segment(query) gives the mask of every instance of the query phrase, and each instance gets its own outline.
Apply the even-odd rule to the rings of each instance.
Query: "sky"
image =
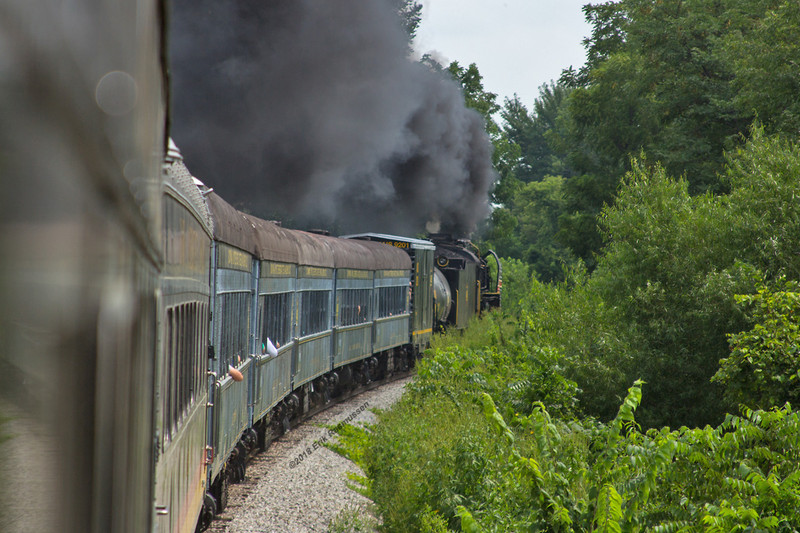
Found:
[[[498,94],[498,103],[502,105],[503,99],[517,93],[529,110],[538,96],[540,86],[558,78],[562,70],[570,66],[579,67],[585,62],[585,52],[581,41],[590,34],[591,28],[585,21],[581,7],[590,0],[418,0],[423,6],[423,16],[414,44],[416,54],[430,53],[442,64],[456,60],[463,66],[475,62],[484,79],[484,89]]]

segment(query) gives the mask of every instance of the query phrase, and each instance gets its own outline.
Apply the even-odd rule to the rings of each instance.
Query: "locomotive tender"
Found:
[[[240,212],[191,176],[168,136],[166,67],[163,54],[164,2],[157,0],[134,0],[120,7],[113,0],[75,0],[82,6],[71,19],[58,19],[55,3],[14,1],[3,9],[22,28],[7,38],[22,40],[0,52],[0,67],[8,80],[0,88],[12,124],[17,125],[0,170],[20,185],[12,202],[4,198],[0,252],[0,337],[4,340],[0,361],[0,420],[10,413],[12,425],[0,424],[0,456],[34,462],[37,468],[15,484],[0,470],[0,492],[13,514],[11,529],[74,532],[189,532],[201,529],[226,505],[228,484],[243,479],[247,455],[290,427],[295,418],[351,389],[410,367],[428,344],[434,329],[449,322],[460,328],[485,305],[490,288],[485,260],[472,252],[453,258],[465,244],[373,234],[337,238],[289,229]],[[41,440],[45,454],[29,454],[26,444]],[[39,69],[15,68],[32,59]],[[9,129],[0,129],[4,141],[13,135]],[[90,30],[75,33],[76,23]]]

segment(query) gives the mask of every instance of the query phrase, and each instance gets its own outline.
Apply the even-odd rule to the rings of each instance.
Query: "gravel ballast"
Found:
[[[342,510],[366,510],[369,500],[348,488],[347,472],[363,473],[353,463],[323,446],[323,441],[336,439],[325,426],[333,426],[342,422],[349,422],[353,424],[373,423],[377,420],[371,409],[387,409],[403,395],[405,385],[414,378],[408,377],[386,384],[331,407],[273,442],[267,451],[254,458],[248,466],[245,482],[230,487],[229,507],[212,524],[208,531],[219,533],[277,533],[326,532],[331,520]]]

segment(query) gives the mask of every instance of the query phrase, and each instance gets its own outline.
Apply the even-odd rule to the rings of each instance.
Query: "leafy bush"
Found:
[[[746,411],[742,417],[729,416],[718,428],[640,431],[634,415],[642,396],[641,381],[632,386],[611,423],[565,421],[553,418],[541,404],[526,416],[503,417],[489,394],[481,393],[474,402],[460,403],[440,392],[422,397],[412,390],[392,411],[380,414],[380,423],[371,430],[360,464],[370,478],[371,495],[383,517],[384,531],[443,531],[445,523],[450,530],[477,532],[536,531],[550,532],[629,531],[795,531],[800,523],[800,473],[795,469],[800,456],[800,417],[788,407],[767,411]]]
[[[599,293],[589,285],[589,278],[585,270],[577,268],[568,272],[566,281],[555,285],[545,284],[534,281],[530,292],[524,304],[527,311],[521,313],[519,324],[519,334],[528,337],[531,343],[563,355],[563,374],[577,383],[581,412],[606,420],[613,418],[618,404],[624,398],[631,351],[627,340],[629,336],[616,308],[606,305]]]
[[[727,350],[726,334],[738,331],[745,325],[744,317],[735,305],[734,294],[750,292],[754,287],[755,268],[739,261],[739,229],[747,225],[745,215],[731,209],[727,203],[710,196],[690,197],[686,180],[671,180],[660,165],[649,167],[646,162],[635,162],[620,191],[615,205],[604,210],[602,223],[608,241],[606,252],[589,284],[606,305],[616,310],[629,346],[630,365],[625,369],[627,383],[640,378],[650,383],[649,393],[640,416],[645,427],[657,427],[664,424],[697,426],[719,423],[730,406],[724,402],[720,387],[708,384]]]
[[[713,379],[725,385],[725,393],[730,401],[756,408],[767,408],[789,402],[796,404],[800,401],[800,291],[800,283],[793,281],[782,281],[780,290],[773,290],[761,284],[756,294],[736,296],[737,302],[750,308],[755,325],[751,330],[730,335],[731,355],[720,361],[720,368]]]
[[[684,180],[671,180],[660,166],[638,161],[627,176],[614,205],[602,212],[607,248],[591,276],[580,265],[567,272],[565,281],[551,286],[526,275],[523,264],[513,264],[509,278],[521,280],[508,312],[493,313],[467,331],[449,334],[437,340],[418,368],[418,379],[392,411],[381,414],[379,426],[346,435],[341,448],[357,460],[368,476],[360,482],[383,516],[385,531],[575,531],[705,532],[710,531],[797,531],[800,527],[800,421],[788,402],[800,396],[798,289],[800,274],[800,202],[796,201],[800,172],[800,147],[753,131],[751,143],[728,159],[729,196],[690,196]],[[762,408],[756,412],[743,407],[741,416],[725,415],[736,402]]]
[[[522,304],[523,300],[530,290],[532,279],[531,267],[526,263],[520,260],[511,258],[501,258],[503,282],[501,308],[502,313],[512,317],[517,316],[522,309]]]
[[[369,510],[358,506],[348,506],[340,511],[329,523],[327,533],[371,533],[375,531],[379,523],[370,513]]]

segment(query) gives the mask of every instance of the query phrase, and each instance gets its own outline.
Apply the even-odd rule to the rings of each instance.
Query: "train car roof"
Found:
[[[298,252],[298,264],[301,265],[334,268],[335,266],[333,251],[330,246],[326,241],[326,237],[298,230],[286,230],[295,240]]]
[[[370,270],[387,270],[391,269],[410,270],[411,262],[407,254],[400,250],[384,244],[360,240],[355,240],[332,237],[324,237],[333,252],[335,268]]]
[[[213,222],[214,240],[237,247],[263,260],[329,268],[340,268],[370,270],[411,270],[411,260],[407,253],[390,243],[403,242],[416,249],[433,249],[433,244],[428,241],[378,234],[363,234],[339,238],[315,234],[298,230],[285,229],[274,223],[240,212],[214,192],[210,192],[207,198],[208,206]]]
[[[356,241],[350,241],[333,237],[325,237],[326,241],[330,247],[333,254],[335,267],[341,269],[350,269],[375,270],[376,266],[376,258],[372,251]]]
[[[436,248],[433,242],[427,240],[417,239],[401,236],[376,233],[359,233],[361,234],[356,234],[341,236],[344,239],[355,239],[381,242],[391,244],[395,242],[408,244],[407,248],[416,249],[432,250]]]
[[[402,250],[389,244],[381,242],[365,240],[351,240],[339,239],[345,242],[353,242],[371,251],[375,260],[375,270],[411,270],[412,265],[410,256]]]
[[[234,246],[254,255],[257,254],[255,231],[256,229],[253,223],[242,213],[229,204],[213,191],[207,195],[208,206],[212,216],[214,229],[214,239],[220,242]]]
[[[293,231],[285,229],[274,223],[250,215],[244,214],[245,219],[249,221],[254,229],[254,237],[257,257],[261,260],[291,263],[295,264],[298,263],[299,257],[297,236],[293,235]]]
[[[163,168],[165,176],[165,185],[171,190],[173,195],[181,197],[202,223],[207,233],[212,236],[213,230],[213,225],[210,212],[201,189],[206,187],[191,174],[184,162],[181,152],[170,137],[168,145],[168,150],[163,163]]]

